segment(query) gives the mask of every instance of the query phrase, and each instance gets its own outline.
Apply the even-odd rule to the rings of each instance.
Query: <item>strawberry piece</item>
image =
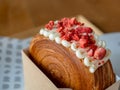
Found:
[[[61,31],[60,33],[60,37],[63,37],[65,34],[65,32]]]
[[[89,27],[79,27],[76,29],[80,31],[78,32],[85,33],[92,33],[93,30]]]
[[[93,56],[95,51],[97,48],[97,46],[93,44],[88,47],[91,49],[88,49],[87,53],[91,58]]]
[[[65,33],[69,33],[70,32],[67,27],[66,29],[65,27],[64,31]]]
[[[68,41],[71,41],[72,37],[71,39],[72,34],[73,33],[69,32],[67,33],[63,36],[61,38]]]
[[[79,42],[81,48],[84,48],[88,46],[88,40],[86,39],[80,39]]]
[[[65,18],[61,19],[61,21],[62,22],[64,27],[70,27],[71,25],[69,23],[70,19],[68,18]]]
[[[63,22],[59,21],[58,22],[56,26],[58,28],[63,27]]]
[[[89,36],[88,35],[84,35],[80,37],[83,39],[89,39]]]
[[[81,32],[82,28],[81,26],[80,26],[76,28],[75,32],[78,33],[83,33]]]
[[[49,23],[44,26],[49,30],[51,30],[52,29],[54,25],[54,21],[49,21]]]
[[[85,24],[83,23],[78,22],[76,18],[74,17],[70,19],[70,24],[72,24],[72,26],[75,25],[83,26]]]
[[[92,44],[92,45],[89,46],[91,50],[92,49],[94,52],[97,48],[97,45]]]
[[[79,36],[76,34],[75,33],[72,37],[73,40],[78,41],[79,40]]]
[[[46,24],[45,27],[46,28],[49,30],[53,29],[52,28],[49,24]]]
[[[65,35],[61,37],[61,39],[69,41],[70,40],[68,36],[66,35]]]
[[[89,39],[94,39],[94,36],[92,35],[88,36],[91,38]]]
[[[91,45],[95,44],[95,40],[93,40],[89,39],[89,45]]]
[[[84,27],[84,32],[88,33],[92,33],[93,30],[89,27]]]
[[[92,57],[94,54],[94,53],[93,49],[91,49],[87,52],[88,56]]]
[[[57,32],[59,32],[63,31],[64,28],[63,27],[59,27],[57,30]]]
[[[77,18],[71,18],[70,20],[70,24],[73,25],[78,23],[76,19]]]
[[[104,48],[100,47],[101,48],[97,48],[94,53],[94,58],[99,60],[103,59],[106,54],[106,50]]]
[[[54,21],[49,21],[49,23],[52,27],[54,25]]]

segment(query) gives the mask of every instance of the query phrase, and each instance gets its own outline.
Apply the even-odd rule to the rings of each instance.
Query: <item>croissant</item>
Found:
[[[29,47],[29,51],[33,59],[33,61],[51,80],[57,87],[64,88],[71,88],[74,90],[104,90],[109,86],[115,82],[115,74],[114,74],[110,60],[107,60],[106,63],[105,63],[99,67],[93,72],[91,74],[89,67],[84,64],[84,58],[78,58],[72,49],[64,46],[55,42],[54,40],[50,40],[49,38],[42,35],[38,34],[32,39],[30,46]],[[99,58],[98,55],[96,58],[100,59]]]

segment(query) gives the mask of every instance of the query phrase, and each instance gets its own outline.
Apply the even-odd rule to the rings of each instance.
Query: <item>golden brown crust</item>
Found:
[[[49,40],[46,38],[40,35],[36,35],[33,39],[30,45],[29,50],[29,51],[31,55],[34,59],[34,61],[46,74],[58,87],[69,87],[74,89],[72,90],[103,90],[107,87],[114,83],[115,81],[115,75],[114,75],[110,60],[109,60],[102,66],[95,71],[95,73],[90,73],[88,68],[83,64],[82,60],[78,59],[71,49],[63,47],[62,45],[57,44],[53,41]]]

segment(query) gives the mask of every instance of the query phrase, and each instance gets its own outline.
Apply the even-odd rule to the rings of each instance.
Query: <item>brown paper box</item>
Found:
[[[106,89],[107,90],[120,90],[120,80],[118,81]]]
[[[59,88],[59,89],[51,82],[53,81],[50,81],[44,73],[35,65],[29,57],[29,54],[28,49],[24,49],[22,52],[22,58],[23,62],[24,74],[25,86],[25,90],[71,90],[73,89],[65,88]]]

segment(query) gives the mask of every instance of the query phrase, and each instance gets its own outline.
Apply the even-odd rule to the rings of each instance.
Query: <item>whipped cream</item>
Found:
[[[64,40],[62,40],[61,43],[64,47],[70,47],[71,45],[68,41]]]

